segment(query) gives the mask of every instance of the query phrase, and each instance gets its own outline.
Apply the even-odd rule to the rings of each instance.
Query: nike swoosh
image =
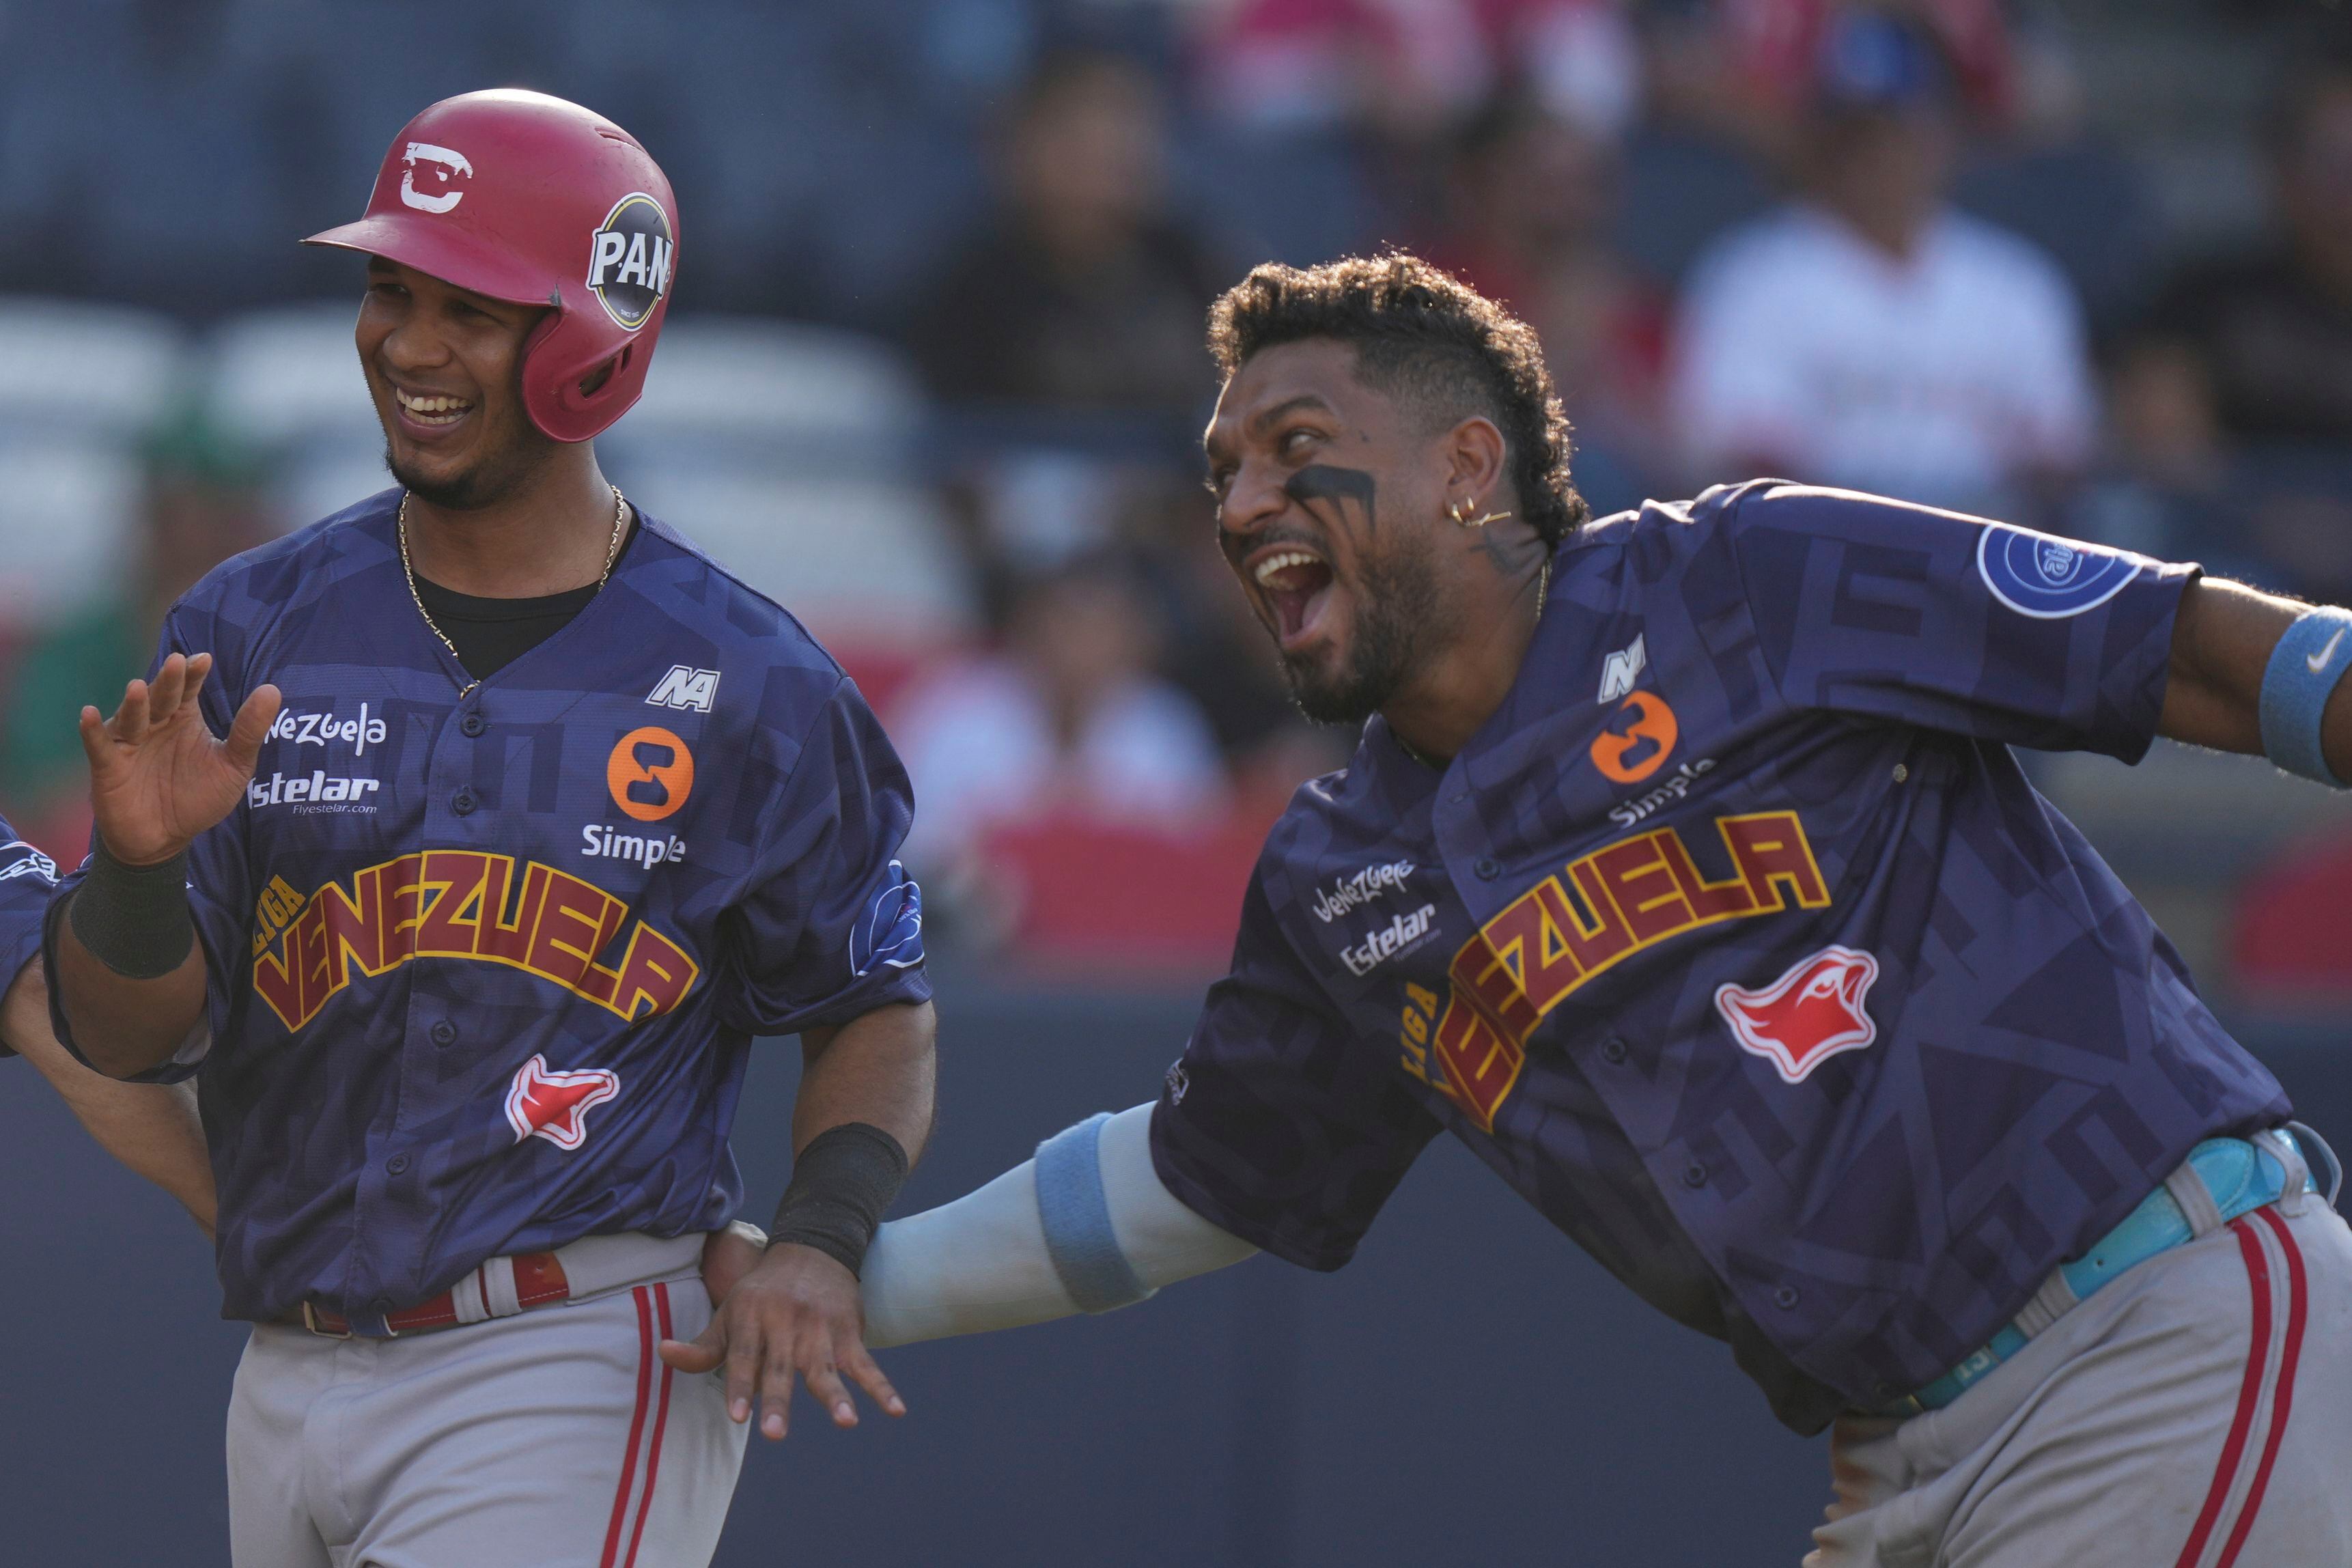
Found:
[[[2346,634],[2346,628],[2340,626],[2327,644],[2320,652],[2306,658],[2307,669],[2313,674],[2319,674],[2328,666]]]

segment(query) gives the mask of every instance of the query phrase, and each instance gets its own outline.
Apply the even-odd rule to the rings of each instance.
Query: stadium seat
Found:
[[[1248,878],[1265,840],[1266,823],[1239,814],[1205,834],[1180,836],[1061,816],[998,827],[984,837],[979,853],[991,889],[1005,901],[1009,962],[1034,975],[1113,987],[1153,980],[1188,979],[1216,973],[1229,954]]]
[[[0,428],[20,429],[27,426],[136,437],[161,422],[182,384],[186,344],[182,331],[166,317],[133,309],[18,297],[0,299]]]

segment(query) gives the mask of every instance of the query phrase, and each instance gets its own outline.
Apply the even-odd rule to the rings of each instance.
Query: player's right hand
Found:
[[[272,684],[257,688],[236,713],[226,741],[214,738],[202,714],[198,696],[214,661],[209,652],[190,656],[169,655],[151,682],[132,679],[114,716],[102,720],[96,707],[83,708],[79,727],[90,769],[92,810],[97,830],[111,856],[132,867],[157,864],[185,849],[197,835],[222,820],[237,803],[256,768],[259,749],[279,710],[281,695]]]

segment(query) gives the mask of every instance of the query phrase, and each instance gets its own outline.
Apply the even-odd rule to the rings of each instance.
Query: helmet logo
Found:
[[[445,189],[436,195],[417,192],[415,183],[419,163],[425,163],[427,180],[436,179],[445,186],[460,176],[470,178],[474,172],[469,161],[459,152],[432,144],[410,142],[403,153],[404,169],[401,184],[401,199],[405,205],[429,213],[445,214],[457,206],[466,194],[463,189]]]
[[[674,268],[675,238],[667,216],[653,195],[635,192],[617,202],[593,237],[587,283],[615,323],[633,331],[643,326],[667,290]]]

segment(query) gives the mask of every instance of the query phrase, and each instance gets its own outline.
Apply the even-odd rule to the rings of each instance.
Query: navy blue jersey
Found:
[[[0,817],[0,993],[5,993],[26,963],[40,952],[42,918],[57,880],[57,867],[47,856],[18,837],[5,817]],[[0,1057],[16,1054],[4,1043],[0,1043]]]
[[[1845,1405],[1874,1406],[1939,1376],[2021,1309],[2050,1269],[2114,1226],[2205,1136],[2278,1123],[2290,1110],[2275,1081],[2215,1024],[2169,944],[2078,833],[2028,784],[2008,746],[2090,749],[2137,761],[2155,734],[2184,568],[1896,502],[1765,482],[1606,520],[1560,552],[1549,609],[1506,702],[1443,773],[1413,762],[1376,718],[1349,769],[1307,785],[1270,837],[1247,894],[1230,976],[1216,985],[1153,1118],[1154,1159],[1171,1191],[1217,1225],[1299,1265],[1339,1268],[1426,1141],[1449,1130],[1621,1279],[1680,1321],[1727,1340],[1790,1426],[1813,1431]]]
[[[259,684],[276,683],[285,700],[243,803],[192,847],[188,876],[210,983],[206,1026],[156,1078],[196,1077],[220,1194],[219,1255],[227,1316],[266,1320],[310,1299],[360,1323],[442,1290],[490,1256],[553,1247],[589,1234],[638,1230],[667,1237],[723,1225],[742,1195],[727,1138],[752,1037],[843,1023],[882,1004],[925,999],[919,893],[894,857],[912,816],[906,774],[857,690],[797,622],[646,516],[608,583],[571,624],[459,699],[469,679],[421,618],[403,577],[391,491],[217,570],[172,610],[163,648],[216,656],[202,702],[215,733]]]

